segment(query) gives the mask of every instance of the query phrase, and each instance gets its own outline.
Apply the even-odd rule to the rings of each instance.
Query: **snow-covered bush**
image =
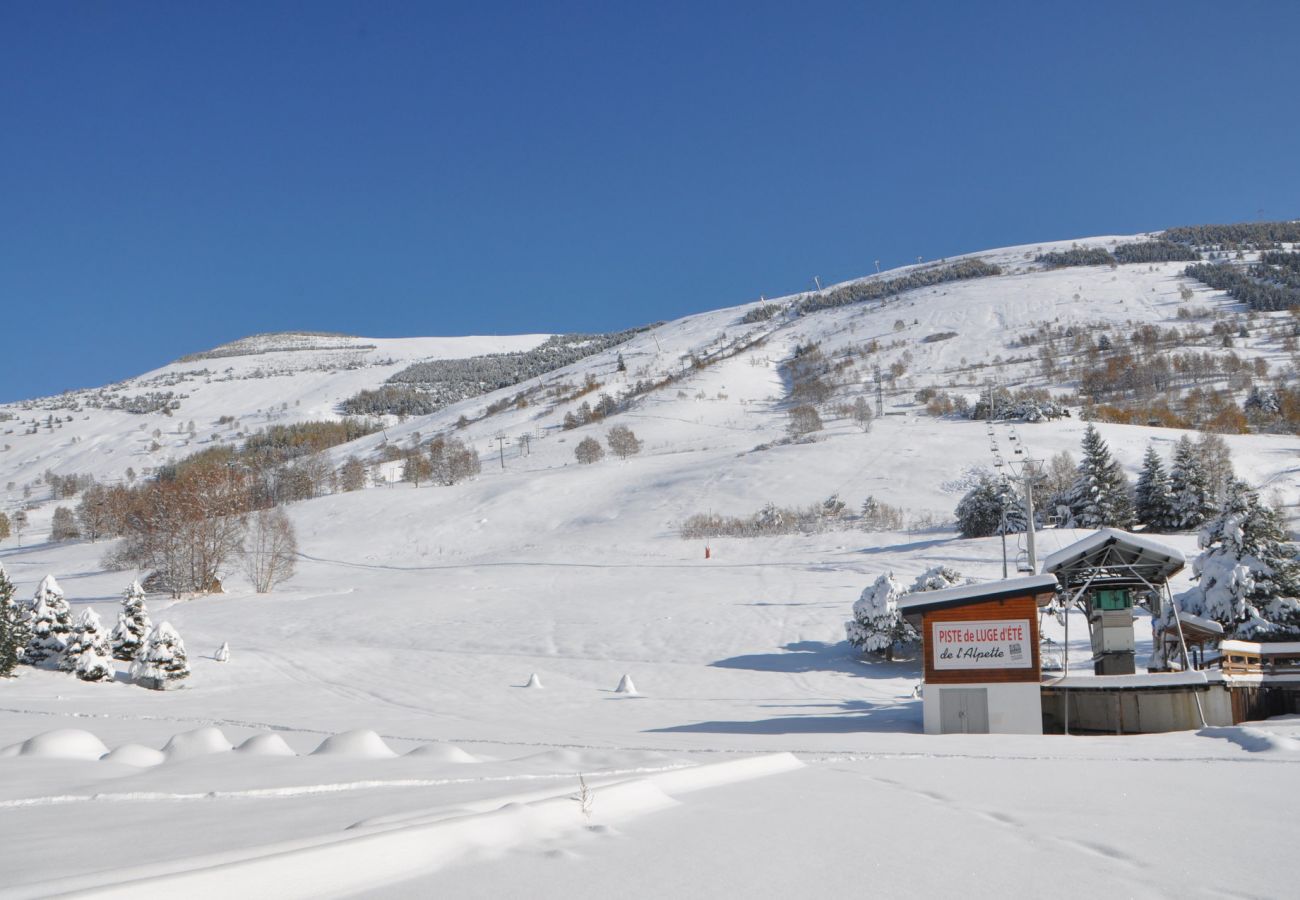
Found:
[[[916,578],[907,593],[941,590],[952,587],[973,583],[972,579],[962,576],[960,572],[950,567],[942,565],[937,565],[927,570]]]
[[[158,690],[164,690],[180,686],[179,682],[190,676],[185,647],[180,636],[169,623],[163,622],[152,629],[131,666],[130,673],[133,680],[146,687]]]
[[[110,645],[99,618],[93,609],[86,608],[78,617],[70,634],[68,644],[60,665],[61,670],[75,673],[80,680],[94,682],[112,681],[115,676]]]
[[[71,614],[62,590],[53,575],[46,575],[39,584],[33,599],[25,611],[30,637],[24,657],[26,662],[36,665],[51,659],[59,661],[66,647],[67,637],[71,630]]]
[[[903,590],[890,572],[880,575],[874,584],[865,589],[853,606],[853,619],[845,623],[846,636],[851,645],[863,652],[882,653],[887,660],[893,660],[896,645],[912,643],[918,639],[916,632],[902,617],[897,604]]]
[[[145,600],[145,591],[138,581],[133,581],[124,592],[121,610],[111,636],[113,657],[120,660],[129,661],[134,659],[152,627]]]
[[[1183,610],[1220,622],[1227,633],[1249,640],[1286,640],[1300,636],[1300,565],[1296,559],[1296,548],[1287,542],[1279,513],[1260,503],[1258,495],[1239,481],[1231,488],[1225,509],[1205,526],[1198,539],[1202,552],[1192,564],[1197,585],[1181,598]]]
[[[882,653],[887,660],[892,660],[896,649],[918,642],[921,636],[903,618],[898,607],[899,598],[913,593],[939,590],[970,583],[971,579],[965,578],[956,570],[940,564],[920,574],[908,589],[903,590],[891,571],[879,576],[874,584],[864,590],[853,606],[853,619],[845,623],[846,636],[850,644],[862,652]]]

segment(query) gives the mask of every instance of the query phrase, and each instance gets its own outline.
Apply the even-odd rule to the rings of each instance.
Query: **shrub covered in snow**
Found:
[[[865,589],[853,606],[853,619],[845,623],[846,636],[851,645],[863,652],[882,653],[886,659],[892,660],[896,646],[914,642],[920,638],[913,628],[903,619],[898,607],[898,599],[903,593],[901,586],[894,578],[892,573],[886,573],[879,576],[874,584]]]
[[[179,682],[190,675],[185,647],[179,635],[169,623],[163,622],[152,629],[132,665],[130,672],[132,679],[144,686],[159,690],[164,690],[179,686]]]
[[[940,565],[927,570],[916,578],[910,588],[904,591],[891,572],[879,576],[874,584],[864,590],[853,608],[853,619],[845,623],[846,636],[850,644],[862,652],[880,653],[888,660],[893,660],[896,649],[920,641],[920,636],[903,618],[898,607],[899,598],[911,593],[939,590],[971,582],[954,569]]]

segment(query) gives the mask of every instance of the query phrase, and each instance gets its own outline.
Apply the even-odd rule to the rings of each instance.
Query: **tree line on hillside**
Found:
[[[1267,311],[1283,310],[1300,305],[1300,279],[1290,267],[1261,262],[1244,269],[1229,263],[1199,263],[1185,268],[1185,274],[1215,289],[1227,292],[1235,299],[1254,310]],[[1278,254],[1287,257],[1297,254]]]
[[[342,402],[341,409],[347,415],[389,414],[402,416],[426,415],[460,401],[495,391],[547,373],[623,343],[655,326],[649,325],[612,333],[554,335],[532,350],[490,354],[459,359],[441,359],[415,363],[390,377],[387,384],[373,390],[364,390]]]
[[[857,303],[883,300],[915,289],[963,280],[1000,275],[1002,268],[975,257],[947,265],[929,266],[904,275],[886,279],[874,279],[850,283],[808,295],[798,303],[798,312],[802,314]]]
[[[1120,244],[1112,251],[1102,247],[1073,247],[1067,250],[1044,253],[1035,257],[1035,261],[1049,268],[1108,265],[1113,267],[1120,264],[1151,263],[1177,261],[1199,261],[1202,257],[1196,249],[1168,240],[1153,240]]]
[[[1170,228],[1160,234],[1160,238],[1172,242],[1200,247],[1214,246],[1250,248],[1273,248],[1282,243],[1300,243],[1300,220],[1284,221],[1188,226]]]

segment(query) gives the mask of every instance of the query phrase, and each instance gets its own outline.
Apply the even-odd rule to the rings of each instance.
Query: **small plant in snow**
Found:
[[[582,772],[578,774],[579,783],[579,793],[572,798],[579,804],[579,809],[584,818],[589,822],[591,817],[594,793],[586,782]]]

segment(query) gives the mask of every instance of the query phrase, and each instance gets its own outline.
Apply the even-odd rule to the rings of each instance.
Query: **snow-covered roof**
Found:
[[[1275,642],[1263,643],[1235,640],[1226,640],[1221,642],[1220,647],[1221,652],[1233,651],[1272,655],[1289,655],[1293,654],[1300,655],[1300,642]]]
[[[922,591],[899,597],[898,608],[904,615],[915,614],[931,609],[996,599],[1034,594],[1038,595],[1055,591],[1058,583],[1055,575],[1033,575],[990,582],[965,585],[934,591]]]
[[[1104,528],[1051,554],[1043,561],[1043,572],[1059,574],[1088,569],[1112,569],[1117,576],[1127,573],[1140,574],[1143,579],[1152,583],[1162,582],[1183,569],[1186,563],[1183,554],[1178,550],[1148,537],[1112,528]],[[1062,581],[1068,583],[1069,579],[1063,576]]]
[[[1224,631],[1223,626],[1216,621],[1184,611],[1178,611],[1178,619],[1185,625],[1197,628],[1210,633],[1223,635]]]
[[[1182,672],[1139,673],[1123,675],[1074,675],[1064,678],[1047,679],[1043,683],[1044,688],[1058,688],[1104,690],[1145,690],[1221,682],[1225,679],[1221,672],[1208,670],[1193,670]]]

